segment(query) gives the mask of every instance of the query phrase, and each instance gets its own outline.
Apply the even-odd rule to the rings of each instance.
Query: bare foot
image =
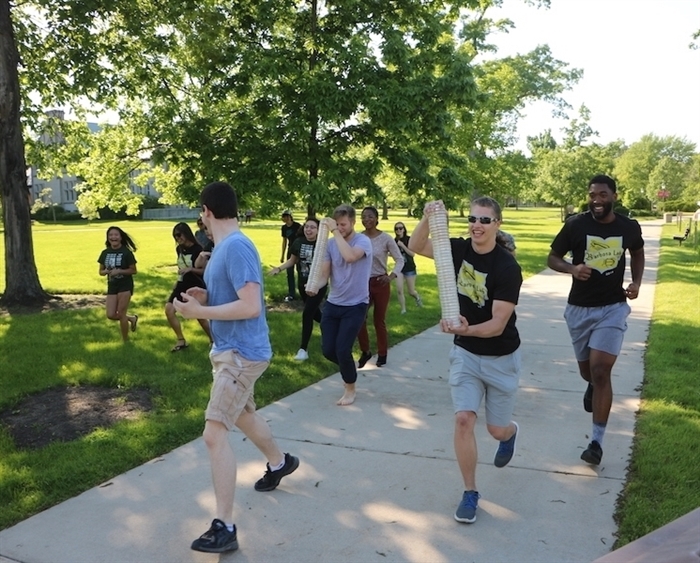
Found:
[[[356,395],[355,390],[355,384],[351,385],[346,385],[344,393],[340,400],[338,400],[336,404],[340,406],[347,406],[353,404],[355,400]]]

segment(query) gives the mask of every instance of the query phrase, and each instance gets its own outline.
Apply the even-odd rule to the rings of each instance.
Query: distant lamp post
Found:
[[[666,199],[670,196],[670,191],[666,190],[664,185],[662,185],[662,187],[657,193],[657,197],[662,203],[662,213],[665,212],[665,203]]]

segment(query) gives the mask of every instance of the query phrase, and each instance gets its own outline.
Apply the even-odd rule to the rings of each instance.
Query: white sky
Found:
[[[590,125],[600,134],[594,141],[604,144],[620,138],[630,145],[649,132],[659,136],[674,135],[695,143],[700,152],[700,50],[689,49],[693,33],[700,28],[700,0],[551,0],[551,9],[529,7],[521,0],[504,0],[502,9],[490,14],[511,19],[517,27],[509,33],[492,36],[501,56],[528,52],[540,44],[548,44],[554,57],[584,71],[583,77],[574,89],[564,93],[564,98],[574,107],[571,117],[575,117],[581,104],[585,104],[591,112]],[[517,146],[524,149],[527,135],[531,136],[550,128],[556,139],[561,139],[561,129],[568,121],[551,118],[551,105],[535,104],[527,108],[519,130],[520,140]]]

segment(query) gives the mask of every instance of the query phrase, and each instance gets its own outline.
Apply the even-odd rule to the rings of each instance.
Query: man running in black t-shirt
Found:
[[[620,352],[630,310],[626,300],[638,297],[644,269],[644,243],[638,222],[615,213],[613,209],[617,197],[615,180],[607,176],[599,175],[591,179],[588,190],[589,211],[569,218],[553,241],[548,259],[548,266],[555,271],[571,274],[572,284],[564,316],[570,333],[581,377],[589,383],[584,396],[584,409],[592,414],[592,432],[591,441],[580,459],[597,466],[602,458],[602,443],[612,403],[611,370]],[[623,284],[626,267],[625,255],[629,249],[632,281],[624,290]],[[563,258],[570,250],[573,256],[571,264]]]
[[[476,486],[477,449],[475,434],[477,415],[483,400],[485,404],[487,431],[500,443],[493,461],[496,467],[505,467],[514,456],[519,428],[512,418],[518,387],[521,366],[520,343],[515,311],[522,282],[521,268],[511,253],[496,241],[502,217],[500,205],[490,197],[481,197],[472,201],[469,218],[469,239],[450,238],[451,251],[456,277],[461,322],[456,327],[441,319],[442,332],[454,334],[454,345],[449,356],[450,365],[449,380],[455,416],[454,447],[465,490],[454,515],[455,520],[464,523],[475,523],[479,497]],[[445,213],[444,204],[439,201],[426,204],[425,214],[409,239],[409,250],[433,259],[433,243],[429,237],[428,217],[433,213]]]

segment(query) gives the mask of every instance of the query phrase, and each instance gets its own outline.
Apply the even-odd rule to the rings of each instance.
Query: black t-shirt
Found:
[[[303,232],[301,232],[302,225],[297,222],[293,221],[291,225],[282,224],[281,229],[281,236],[287,239],[288,243],[287,250],[287,258],[289,258],[291,254],[291,245],[297,237],[304,237]]]
[[[416,271],[416,266],[415,262],[414,257],[409,255],[400,245],[399,250],[401,254],[404,259],[404,265],[401,271],[403,273]],[[403,237],[395,237],[395,243],[401,241],[407,248],[409,243],[410,238],[408,235]]]
[[[458,297],[461,315],[465,317],[471,326],[491,320],[494,300],[504,301],[517,304],[522,281],[521,268],[513,256],[498,243],[490,253],[479,254],[472,249],[471,239],[451,238],[450,242],[457,283]],[[474,354],[496,356],[509,354],[517,350],[520,344],[519,334],[516,325],[516,315],[514,310],[502,334],[489,338],[467,337],[455,335],[454,343]]]
[[[615,213],[615,220],[610,223],[602,223],[595,220],[589,211],[568,219],[551,244],[554,254],[564,257],[568,251],[572,252],[572,265],[584,263],[592,269],[591,277],[583,282],[572,277],[572,284],[568,299],[569,304],[586,307],[597,307],[627,301],[623,287],[626,264],[626,250],[636,251],[644,247],[640,224],[636,221]]]
[[[291,246],[290,253],[298,258],[296,265],[296,268],[299,276],[300,284],[305,285],[308,279],[316,244],[316,240],[310,241],[304,236],[295,239]]]
[[[198,256],[203,250],[199,244],[193,244],[189,248],[179,244],[176,251],[177,253],[177,263],[178,269],[193,268]],[[194,287],[205,287],[202,277],[193,272],[188,272],[183,275],[178,274],[178,282],[182,282],[187,288]]]
[[[133,252],[124,245],[116,249],[110,247],[103,249],[97,261],[106,269],[127,269],[137,263]],[[133,290],[133,275],[121,274],[116,276],[107,276],[108,288],[118,291],[122,291]]]

